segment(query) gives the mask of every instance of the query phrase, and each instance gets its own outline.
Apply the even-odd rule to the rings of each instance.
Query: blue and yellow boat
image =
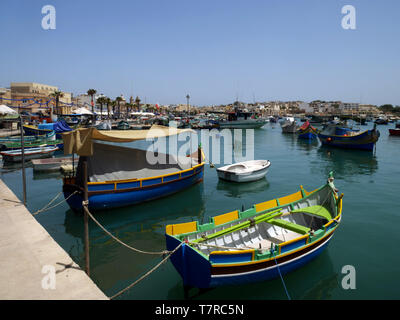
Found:
[[[318,134],[318,130],[310,124],[311,123],[307,120],[301,127],[297,129],[298,138],[301,139],[311,140],[316,138]]]
[[[63,193],[69,205],[73,210],[78,211],[82,209],[84,179],[83,166],[84,157],[86,157],[88,169],[88,188],[89,210],[102,210],[132,205],[164,197],[185,189],[203,180],[204,164],[204,155],[200,148],[194,153],[189,156],[183,157],[143,150],[96,142],[94,140],[113,142],[128,142],[150,138],[157,138],[175,135],[192,130],[188,129],[184,130],[159,126],[152,126],[151,130],[136,130],[131,132],[123,131],[99,131],[95,128],[79,129],[63,135],[65,154],[76,153],[80,156],[75,176],[65,177],[63,181]]]
[[[170,225],[166,225],[166,245],[168,250],[178,249],[171,256],[172,263],[182,278],[185,287],[209,288],[228,285],[265,281],[299,268],[317,256],[326,248],[341,220],[343,195],[339,196],[333,182],[333,174],[331,173],[326,184],[312,192],[308,192],[301,186],[299,191],[293,194],[276,199],[256,204],[250,209],[243,211],[237,210],[213,217],[209,223],[200,225],[197,221]]]
[[[39,136],[48,135],[52,133],[54,131],[51,129],[39,129],[38,126],[32,125],[23,125],[24,134],[27,136]]]
[[[380,132],[376,128],[376,124],[372,130],[366,130],[361,132],[357,130],[353,130],[349,128],[334,125],[330,125],[325,128],[322,132],[318,134],[320,140],[323,145],[328,146],[349,149],[356,149],[367,150],[372,151],[374,147],[380,136]]]

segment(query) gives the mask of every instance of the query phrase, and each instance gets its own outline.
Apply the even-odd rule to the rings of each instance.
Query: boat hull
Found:
[[[231,181],[236,182],[250,182],[259,180],[265,177],[269,169],[269,167],[268,167],[246,174],[237,174],[233,172],[223,171],[217,169],[217,173],[219,178],[223,180]]]
[[[282,133],[289,133],[293,134],[297,132],[298,127],[296,123],[297,122],[295,122],[288,124],[284,124],[281,126],[282,130]]]
[[[39,152],[35,152],[29,153],[29,149],[25,152],[24,156],[24,160],[26,161],[34,159],[47,158],[51,157],[57,149],[55,149],[52,151]],[[6,152],[2,152],[1,154],[4,162],[22,162],[22,154],[12,155],[7,154]]]
[[[298,136],[299,139],[310,140],[312,140],[316,138],[318,136],[315,133],[311,132],[308,132],[304,133],[299,133]]]
[[[187,171],[166,176],[162,180],[160,176],[149,179],[126,182],[103,184],[88,184],[89,205],[89,209],[95,211],[100,210],[104,210],[133,205],[167,196],[183,190],[203,180],[204,163],[202,165]],[[69,183],[67,179],[64,179],[63,192],[65,198],[73,211],[82,211],[83,192],[81,188],[73,184]],[[74,191],[80,192],[71,196]]]
[[[400,136],[400,129],[389,129],[389,134],[392,136]]]
[[[264,121],[249,121],[245,120],[241,121],[240,120],[238,121],[234,121],[220,122],[219,125],[220,129],[255,129],[260,128],[265,125],[266,122]]]
[[[53,130],[47,129],[39,129],[33,126],[27,125],[23,125],[24,134],[28,136],[46,135],[50,134]]]
[[[326,146],[349,149],[356,149],[372,151],[374,147],[379,138],[379,131],[372,130],[368,130],[354,136],[340,136],[319,134],[318,136],[322,144]]]
[[[33,167],[33,171],[38,172],[46,172],[59,171],[61,167],[61,165],[72,165],[73,163],[72,158],[53,158],[51,159],[33,159],[32,162]]]
[[[261,260],[256,263],[245,263],[232,264],[229,266],[218,266],[218,264],[213,263],[201,256],[191,247],[184,244],[171,256],[171,261],[174,266],[183,279],[185,286],[201,288],[210,288],[229,285],[236,285],[270,280],[279,277],[279,271],[283,274],[291,272],[303,266],[321,254],[328,245],[333,235],[334,229],[331,232],[319,240],[308,245],[306,245],[285,255],[278,255],[276,259]],[[166,238],[167,250],[174,250],[180,243],[177,239],[167,234]],[[186,266],[195,266],[194,270]]]

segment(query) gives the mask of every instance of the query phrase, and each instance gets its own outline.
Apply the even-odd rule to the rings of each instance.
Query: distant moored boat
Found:
[[[56,151],[60,149],[57,147],[53,147],[43,146],[43,147],[24,149],[24,159],[27,160],[51,157],[54,153]],[[22,160],[22,152],[21,148],[16,150],[6,151],[0,152],[3,158],[3,161],[8,162],[21,162]]]

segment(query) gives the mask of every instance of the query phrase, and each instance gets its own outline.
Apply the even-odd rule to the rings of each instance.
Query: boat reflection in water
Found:
[[[135,242],[136,235],[140,233],[151,233],[159,235],[161,240],[154,240],[153,246],[156,243],[163,243],[164,239],[164,235],[165,225],[177,221],[185,222],[195,220],[202,220],[205,210],[204,184],[196,184],[191,188],[165,198],[150,202],[139,204],[134,207],[125,207],[110,209],[106,211],[101,211],[96,214],[96,219],[108,230],[114,233],[115,235],[123,233],[125,236],[125,240]],[[82,215],[69,209],[65,214],[65,232],[83,241],[83,230]],[[101,229],[95,227],[90,230],[90,237],[94,239],[98,238],[104,239],[97,244],[103,243],[105,247],[110,239],[108,236],[103,237],[104,233]],[[175,205],[179,201],[179,206]],[[135,214],[132,214],[133,209]]]
[[[333,170],[337,176],[341,176],[342,178],[361,174],[366,175],[370,175],[376,172],[378,168],[378,162],[376,156],[372,153],[367,153],[360,150],[352,150],[350,153],[348,150],[340,149],[332,149],[328,147],[322,146],[318,149],[317,153],[327,164],[327,170]]]
[[[269,183],[267,179],[263,177],[263,179],[256,181],[245,183],[241,183],[241,184],[229,182],[230,181],[219,180],[217,186],[217,190],[224,191],[224,195],[229,197],[236,198],[246,197],[250,194],[254,193],[265,192],[269,187]]]
[[[315,149],[319,144],[318,139],[297,139],[297,147],[299,150],[303,150],[308,151]]]

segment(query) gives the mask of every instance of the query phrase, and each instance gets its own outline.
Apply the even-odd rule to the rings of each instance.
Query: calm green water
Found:
[[[399,204],[400,188],[399,181],[400,137],[388,137],[388,129],[395,125],[378,126],[381,133],[375,154],[369,152],[322,148],[319,142],[309,143],[301,141],[290,135],[283,135],[279,125],[267,124],[264,128],[255,130],[255,159],[270,159],[272,164],[265,180],[246,184],[235,184],[219,181],[215,169],[206,166],[204,182],[170,197],[132,207],[97,214],[97,219],[109,230],[125,242],[135,247],[151,251],[165,249],[164,232],[166,224],[193,221],[208,222],[209,217],[245,207],[264,201],[296,192],[301,184],[310,191],[325,183],[329,171],[334,170],[336,187],[344,193],[343,218],[340,226],[327,249],[316,259],[301,269],[284,276],[287,288],[293,299],[400,299],[400,282],[399,267],[400,215]],[[95,283],[109,296],[117,292],[135,280],[160,261],[159,257],[137,254],[123,247],[104,234],[94,223],[90,223],[90,241],[91,276]],[[64,202],[56,208],[38,215],[37,219],[51,235],[79,265],[84,266],[83,245],[83,219],[81,215],[73,213]],[[182,280],[169,261],[146,279],[119,298],[122,299],[183,299]],[[287,299],[279,278],[268,282],[214,289],[198,297],[202,299]],[[34,212],[47,204],[62,188],[61,178],[56,175],[33,175],[32,168],[27,168],[28,209]],[[3,167],[1,178],[22,199],[21,171],[16,167]],[[353,265],[356,270],[356,290],[344,290],[340,284],[344,276],[341,272],[343,265]]]

